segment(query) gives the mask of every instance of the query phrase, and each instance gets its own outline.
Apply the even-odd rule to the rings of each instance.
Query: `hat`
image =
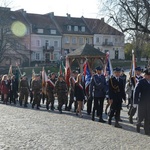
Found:
[[[63,78],[63,75],[60,75],[58,76]]]
[[[96,70],[102,70],[102,67],[98,66],[97,68],[96,66]]]
[[[35,77],[39,77],[41,75],[39,74],[35,74]]]
[[[148,69],[144,70],[144,72],[146,75],[150,75],[150,68],[146,68]]]
[[[136,66],[135,71],[142,71],[141,67],[137,67]]]
[[[26,75],[26,73],[24,71],[22,75],[21,76],[21,77],[25,77]]]
[[[121,72],[121,69],[117,67],[112,70],[115,72]]]
[[[55,75],[54,71],[53,73],[52,71],[51,75]]]

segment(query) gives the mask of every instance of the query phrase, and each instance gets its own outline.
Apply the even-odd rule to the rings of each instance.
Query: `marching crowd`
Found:
[[[64,79],[64,75],[59,75],[56,79],[56,74],[52,73],[48,76],[49,78],[45,85],[45,93],[42,89],[43,87],[41,78],[41,74],[35,74],[31,79],[29,83],[27,77],[25,74],[21,76],[19,80],[15,79],[15,75],[10,76],[6,75],[1,76],[0,81],[0,87],[1,101],[5,104],[9,104],[13,103],[15,106],[18,101],[20,106],[28,107],[28,104],[31,103],[33,110],[35,106],[39,110],[41,106],[41,100],[46,101],[46,110],[56,111],[55,101],[55,97],[57,96],[58,104],[57,108],[60,113],[62,113],[63,104],[65,106],[65,110],[69,111],[74,108],[75,114],[80,117],[83,117],[82,113],[83,105],[87,104],[87,115],[93,114],[91,118],[94,122],[95,118],[95,113],[99,118],[99,122],[104,123],[107,121],[103,119],[103,110],[108,116],[108,124],[111,125],[112,123],[112,118],[115,117],[115,127],[122,128],[119,122],[122,121],[120,115],[122,109],[122,105],[123,101],[128,102],[127,107],[129,109],[128,113],[129,117],[129,122],[133,125],[133,116],[137,113],[137,121],[136,128],[137,132],[140,132],[140,128],[143,127],[146,135],[150,135],[150,73],[150,69],[146,69],[143,76],[141,75],[143,70],[139,67],[135,68],[135,76],[130,76],[129,80],[124,73],[124,71],[119,68],[114,68],[113,75],[109,77],[104,76],[103,72],[103,68],[99,66],[93,72],[90,83],[87,90],[85,87],[84,80],[85,80],[84,76],[76,71],[72,71],[69,80],[69,87]],[[107,104],[105,109],[105,111],[103,107],[105,98],[107,100]],[[27,101],[30,94],[30,102]],[[71,106],[74,104],[74,107]],[[144,122],[144,125],[141,123]]]

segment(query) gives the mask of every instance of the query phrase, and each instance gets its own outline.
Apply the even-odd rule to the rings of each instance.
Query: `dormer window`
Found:
[[[78,31],[78,26],[74,26],[74,31]]]
[[[85,27],[83,25],[81,28],[82,33],[83,32],[85,32]]]
[[[43,33],[43,29],[37,29],[37,33]]]
[[[71,25],[68,25],[67,28],[68,31],[71,31]]]
[[[51,34],[56,34],[56,30],[51,30]]]

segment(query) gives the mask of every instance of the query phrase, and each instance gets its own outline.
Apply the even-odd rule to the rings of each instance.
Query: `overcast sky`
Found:
[[[67,12],[68,13],[72,15],[70,16],[76,17],[80,17],[83,15],[84,17],[93,18],[97,18],[101,17],[97,14],[99,14],[99,10],[98,7],[100,3],[97,2],[101,0],[3,0],[1,1],[5,1],[6,4],[7,2],[8,7],[11,7],[12,9],[13,10],[22,9],[22,8],[28,12],[29,13],[35,13],[44,14],[50,12],[54,12],[55,15],[65,16]],[[9,1],[10,3],[10,4],[8,3]]]

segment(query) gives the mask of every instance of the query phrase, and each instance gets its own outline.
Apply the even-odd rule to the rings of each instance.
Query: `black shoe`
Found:
[[[27,108],[27,105],[24,105],[25,108]]]
[[[120,118],[118,121],[122,122],[123,120]]]
[[[38,107],[35,109],[40,110],[40,108]]]
[[[95,121],[95,117],[92,117],[92,121]]]
[[[34,108],[34,104],[32,104],[32,108]]]
[[[115,123],[115,127],[118,128],[122,128],[122,127],[119,123]]]
[[[140,126],[142,125],[138,124],[136,126],[136,130],[139,134],[140,132]]]
[[[104,123],[106,123],[106,121],[102,119],[99,119],[99,122]]]
[[[111,119],[108,119],[108,124],[111,125]]]
[[[133,123],[133,119],[130,115],[129,120],[129,121],[132,125]]]
[[[46,109],[49,110],[49,105],[46,105]]]

